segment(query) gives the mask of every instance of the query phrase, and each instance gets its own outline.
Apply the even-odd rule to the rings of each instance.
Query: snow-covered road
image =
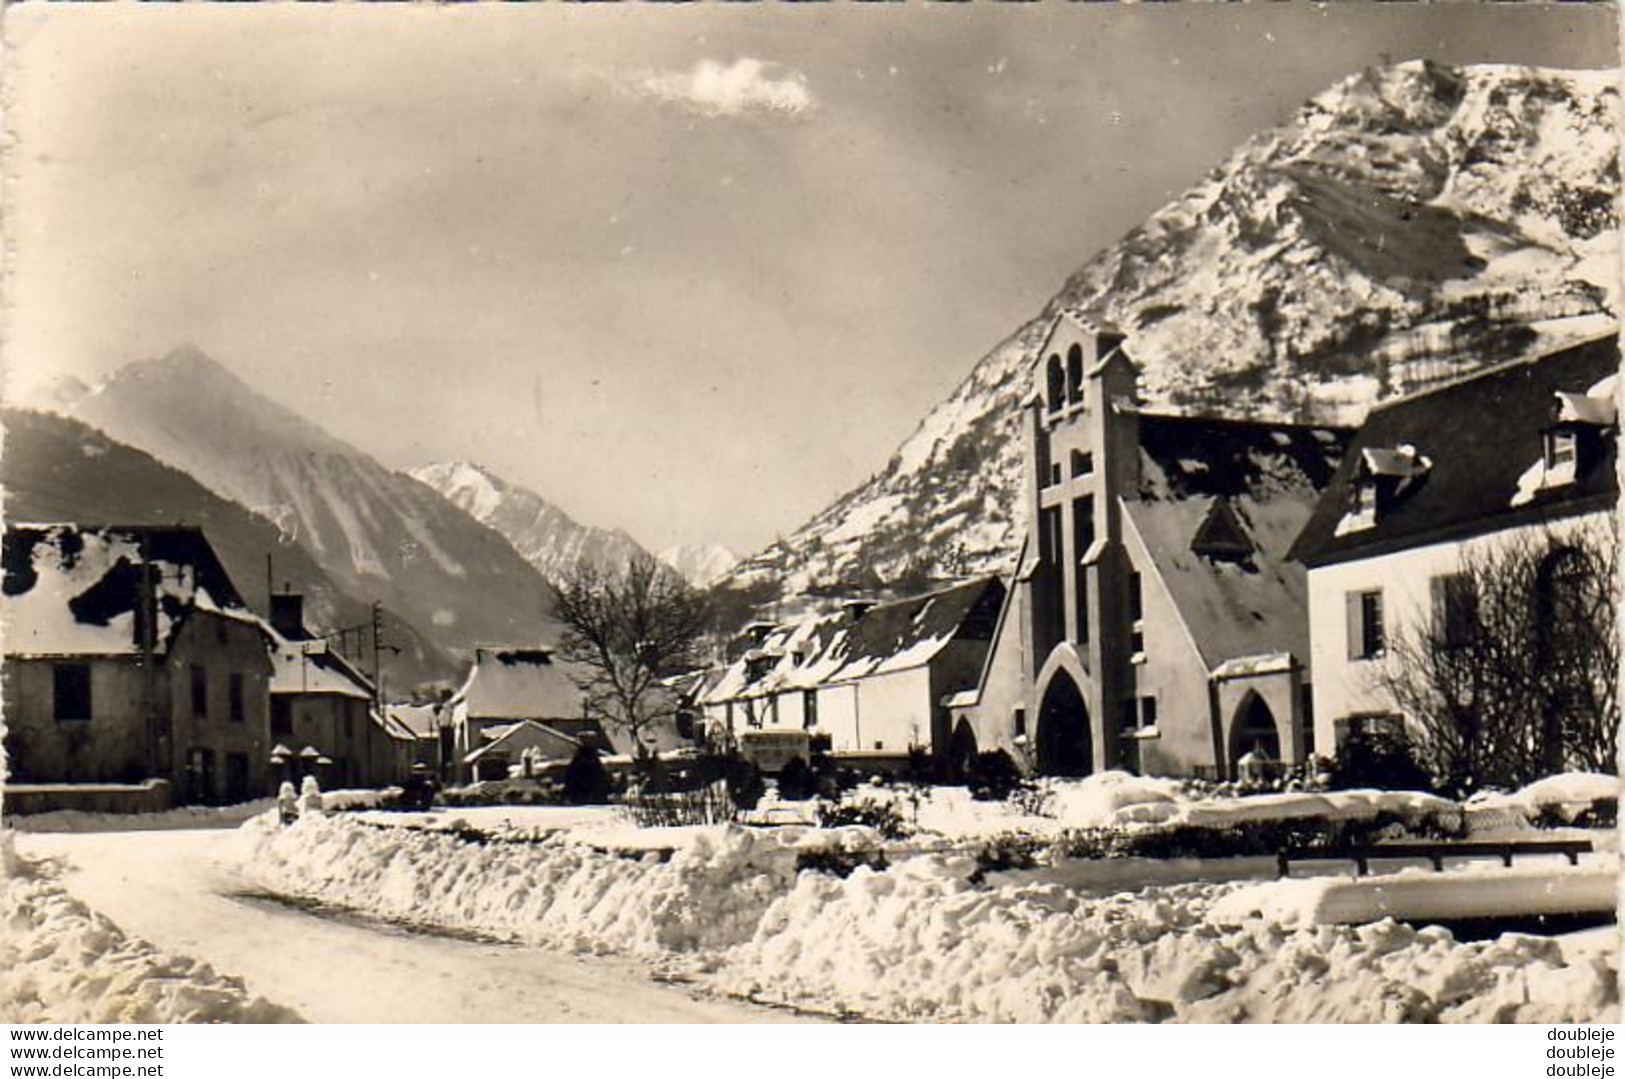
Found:
[[[578,958],[532,948],[452,939],[286,907],[267,900],[246,897],[215,856],[231,833],[215,830],[18,835],[18,851],[26,857],[60,857],[68,867],[64,882],[72,893],[131,934],[146,938],[164,950],[205,960],[219,970],[243,976],[251,992],[293,1008],[313,1022],[792,1022],[790,1014],[721,1000],[698,999],[679,987],[655,983],[635,964],[600,957]]]

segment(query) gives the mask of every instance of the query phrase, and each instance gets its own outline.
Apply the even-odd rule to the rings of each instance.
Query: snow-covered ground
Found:
[[[1455,808],[1429,796],[1372,792],[1298,793],[1247,798],[1193,797],[1176,783],[1106,776],[1055,788],[1046,804],[973,803],[963,791],[938,789],[921,798],[893,787],[862,794],[901,801],[927,835],[887,844],[869,828],[729,827],[636,830],[613,812],[495,807],[425,815],[369,814],[307,819],[288,829],[257,818],[235,836],[242,871],[269,891],[310,898],[394,919],[582,952],[637,955],[700,977],[717,989],[763,1000],[889,1019],[1023,1021],[1618,1021],[1618,941],[1610,934],[1577,942],[1510,934],[1491,942],[1459,943],[1442,927],[1418,929],[1386,919],[1359,926],[1294,923],[1251,908],[1234,917],[1209,917],[1275,874],[1271,858],[1064,861],[1026,871],[983,873],[966,851],[979,839],[1011,833],[1041,836],[1083,825],[1143,828],[1175,823],[1210,825],[1315,815],[1348,818]],[[845,877],[797,869],[798,857],[832,848],[865,855],[883,851],[889,866],[860,866]],[[1481,888],[1514,881],[1480,865],[1472,871]],[[1604,840],[1591,865],[1612,872],[1614,844]],[[1286,884],[1318,887],[1349,869],[1321,866],[1321,879]],[[1424,890],[1458,883],[1448,873],[1429,877]],[[785,803],[757,814],[808,812]]]
[[[74,832],[147,831],[169,829],[232,828],[272,807],[274,799],[263,799],[252,802],[220,807],[188,806],[153,813],[123,814],[66,810],[6,818],[6,826],[20,832],[45,833]]]
[[[577,957],[553,951],[457,937],[412,933],[397,926],[289,904],[253,894],[219,857],[236,837],[221,830],[169,830],[148,832],[31,834],[17,837],[18,846],[31,857],[48,856],[63,863],[62,883],[74,898],[56,900],[84,912],[80,900],[98,913],[82,916],[105,928],[104,915],[167,952],[200,957],[216,969],[240,975],[248,990],[290,1006],[308,1021],[377,1023],[590,1022],[756,1023],[793,1021],[792,1015],[724,1000],[699,998],[679,986],[652,983],[641,964],[612,957]],[[81,971],[84,953],[71,933],[28,937],[31,954],[61,973],[63,984],[79,1000],[94,1002],[101,991],[94,971]],[[10,950],[0,938],[0,1000],[13,999]],[[80,1014],[57,1012],[52,1015],[67,1022]]]
[[[298,1022],[297,1013],[249,994],[240,979],[218,975],[207,963],[162,951],[143,940],[126,935],[118,926],[67,893],[48,868],[9,855],[10,835],[0,834],[0,877],[0,1023],[46,1023]]]

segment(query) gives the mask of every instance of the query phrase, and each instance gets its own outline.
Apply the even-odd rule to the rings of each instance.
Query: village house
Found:
[[[175,800],[186,803],[238,802],[270,793],[267,628],[246,606],[201,530],[186,527],[93,526],[57,523],[9,525],[4,534],[4,578],[0,606],[5,628],[4,687],[7,755],[11,782],[28,784],[95,784],[167,780]]]
[[[1124,337],[1063,314],[1043,344],[1025,415],[1027,537],[987,663],[975,684],[949,701],[957,744],[982,750],[1003,748],[1032,771],[1074,776],[1111,768],[1172,775],[1232,776],[1246,763],[1301,763],[1315,748],[1308,681],[1310,655],[1305,571],[1286,555],[1341,461],[1350,432],[1334,427],[1160,414],[1140,407],[1136,368],[1124,350]]]
[[[838,613],[812,617],[782,627],[761,623],[747,628],[750,646],[737,661],[708,677],[697,698],[704,728],[710,738],[743,741],[780,732],[805,732],[808,738],[826,739],[837,758],[895,764],[905,761],[911,749],[923,749],[942,759],[950,752],[947,698],[975,684],[1004,604],[1006,586],[996,577],[985,577],[922,595],[880,604],[849,603]]]
[[[375,684],[325,639],[314,636],[304,623],[302,595],[286,593],[271,595],[270,638],[273,672],[270,682],[269,719],[273,759],[279,778],[294,779],[313,773],[325,787],[384,786],[401,782],[414,759],[416,736],[376,706]]]
[[[444,706],[452,732],[455,782],[507,777],[511,768],[530,762],[532,768],[557,759],[568,760],[586,737],[606,752],[616,749],[596,720],[587,718],[582,694],[550,648],[479,646],[467,679]]]
[[[1612,544],[1610,527],[1616,499],[1618,341],[1612,335],[1531,359],[1502,364],[1452,383],[1375,407],[1292,552],[1307,565],[1317,744],[1330,752],[1357,726],[1398,722],[1403,717],[1380,676],[1394,640],[1427,628],[1449,634],[1473,602],[1473,588],[1462,572],[1465,560],[1520,546],[1542,557],[1533,604],[1557,634],[1577,538],[1587,531]]]
[[[451,779],[454,749],[448,711],[444,707],[449,699],[449,693],[446,699],[436,703],[397,702],[385,706],[385,714],[394,726],[410,735],[413,741],[410,755],[412,764],[423,763],[444,781]]]

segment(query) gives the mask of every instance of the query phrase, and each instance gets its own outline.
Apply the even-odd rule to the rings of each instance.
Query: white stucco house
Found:
[[[1498,365],[1466,378],[1378,406],[1371,412],[1291,554],[1307,566],[1315,740],[1322,752],[1333,752],[1354,724],[1401,721],[1404,717],[1381,682],[1381,668],[1391,661],[1390,643],[1421,625],[1445,633],[1464,603],[1472,603],[1462,572],[1464,560],[1513,544],[1533,544],[1543,557],[1532,601],[1558,611],[1567,565],[1578,532],[1609,530],[1617,499],[1618,343],[1611,335],[1541,356]]]

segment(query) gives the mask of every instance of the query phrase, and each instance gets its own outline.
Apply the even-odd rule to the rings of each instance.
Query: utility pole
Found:
[[[381,659],[382,609],[379,601],[374,601],[371,610],[371,622],[373,653],[373,677],[376,703],[381,712],[384,704],[381,677]]]

